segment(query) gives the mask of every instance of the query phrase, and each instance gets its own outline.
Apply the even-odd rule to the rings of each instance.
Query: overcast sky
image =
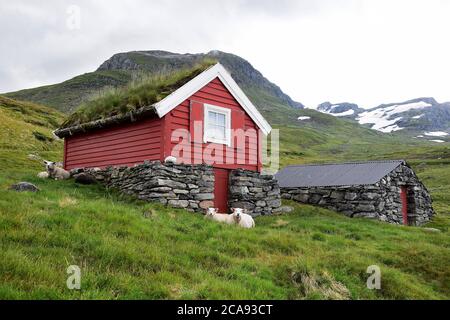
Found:
[[[386,102],[395,102],[423,96],[433,96],[439,101],[450,101],[450,0],[404,0],[280,0],[160,1],[156,0],[116,1],[78,1],[74,0],[20,1],[0,0],[0,92],[4,92],[60,82],[79,74],[95,70],[102,62],[117,52],[159,49],[182,53],[199,53],[216,49],[236,54],[244,58],[294,99],[312,107],[324,101],[338,102],[347,101],[370,107]]]

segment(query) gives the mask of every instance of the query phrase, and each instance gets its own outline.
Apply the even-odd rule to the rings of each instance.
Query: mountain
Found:
[[[382,104],[376,107],[368,109],[364,109],[353,103],[342,103],[332,104],[329,102],[324,102],[317,107],[318,111],[335,116],[354,120],[361,124],[378,131],[386,133],[395,132],[415,137],[421,139],[425,139],[438,142],[450,141],[450,102],[440,103],[433,98],[427,97],[423,98],[418,98],[402,102]]]
[[[282,105],[294,108],[304,108],[302,104],[294,101],[277,86],[268,80],[246,60],[236,55],[214,50],[207,53],[191,54],[181,54],[164,51],[136,51],[116,54],[101,64],[96,71],[84,74],[58,84],[22,90],[4,94],[8,97],[40,103],[53,107],[63,112],[70,113],[82,102],[88,99],[97,92],[108,87],[118,87],[126,85],[135,77],[143,73],[163,73],[182,68],[191,67],[201,60],[208,58],[217,60],[224,65],[236,81],[243,89],[252,101],[263,111],[270,111]]]

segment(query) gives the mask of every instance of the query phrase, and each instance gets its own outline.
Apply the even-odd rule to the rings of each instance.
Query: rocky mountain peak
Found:
[[[338,117],[347,117],[354,118],[354,115],[360,113],[363,109],[360,108],[357,104],[346,102],[337,103],[333,104],[331,102],[327,101],[322,103],[318,105],[317,110],[323,113],[327,113]]]
[[[244,88],[252,90],[264,91],[266,95],[275,97],[283,103],[295,108],[304,108],[303,104],[293,100],[276,85],[267,79],[246,60],[236,55],[217,50],[213,50],[206,53],[189,54],[191,53],[181,54],[158,50],[152,50],[150,51],[135,51],[116,54],[101,64],[97,71],[108,70],[124,70],[156,72],[169,71],[192,66],[203,59],[208,58],[214,59],[218,61],[228,70],[239,85]]]

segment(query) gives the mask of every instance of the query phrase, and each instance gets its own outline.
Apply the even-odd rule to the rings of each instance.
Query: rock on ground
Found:
[[[9,189],[12,190],[14,190],[20,192],[27,191],[36,192],[40,190],[38,187],[31,183],[27,182],[19,182],[19,183],[11,185]]]

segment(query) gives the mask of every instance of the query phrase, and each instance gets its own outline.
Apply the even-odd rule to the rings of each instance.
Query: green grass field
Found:
[[[207,221],[200,215],[123,198],[98,186],[80,186],[71,181],[38,180],[35,176],[39,163],[24,169],[19,167],[0,176],[0,244],[0,297],[9,299],[24,298],[38,299],[73,298],[102,299],[153,298],[164,299],[324,299],[449,299],[449,286],[450,236],[445,222],[434,223],[442,232],[431,232],[422,228],[397,226],[364,219],[350,219],[323,209],[293,204],[296,210],[288,215],[256,218],[257,228],[248,230]],[[66,289],[66,268],[73,264],[80,266],[82,271],[82,287],[80,291]],[[379,265],[382,273],[382,290],[366,289],[366,268],[370,265]],[[42,190],[37,193],[17,193],[6,189],[11,183],[24,179],[37,184]]]
[[[27,158],[28,153],[38,154],[47,159],[57,160],[61,159],[62,143],[54,140],[39,140],[33,132],[38,131],[51,138],[52,119],[62,119],[60,114],[39,106],[16,103],[14,108],[0,101],[0,120],[9,125],[0,127],[0,276],[0,299],[245,299],[450,299],[450,269],[449,196],[450,172],[448,147],[420,144],[400,145],[401,138],[381,136],[373,132],[373,140],[368,136],[347,135],[345,126],[334,134],[316,129],[298,129],[297,136],[292,128],[282,128],[282,163],[344,160],[360,158],[407,158],[432,194],[437,215],[427,227],[438,228],[438,232],[423,228],[398,226],[361,218],[351,219],[324,209],[291,203],[295,211],[285,215],[256,218],[256,229],[248,230],[207,221],[200,215],[126,198],[97,186],[82,186],[70,181],[39,180],[35,174],[43,169],[41,164]],[[381,267],[381,290],[370,290],[366,288],[367,268],[370,264]],[[69,290],[66,286],[68,265],[78,265],[81,269],[81,290]],[[12,184],[23,180],[35,183],[42,191],[18,193],[7,189]],[[23,106],[36,111],[30,113]]]

